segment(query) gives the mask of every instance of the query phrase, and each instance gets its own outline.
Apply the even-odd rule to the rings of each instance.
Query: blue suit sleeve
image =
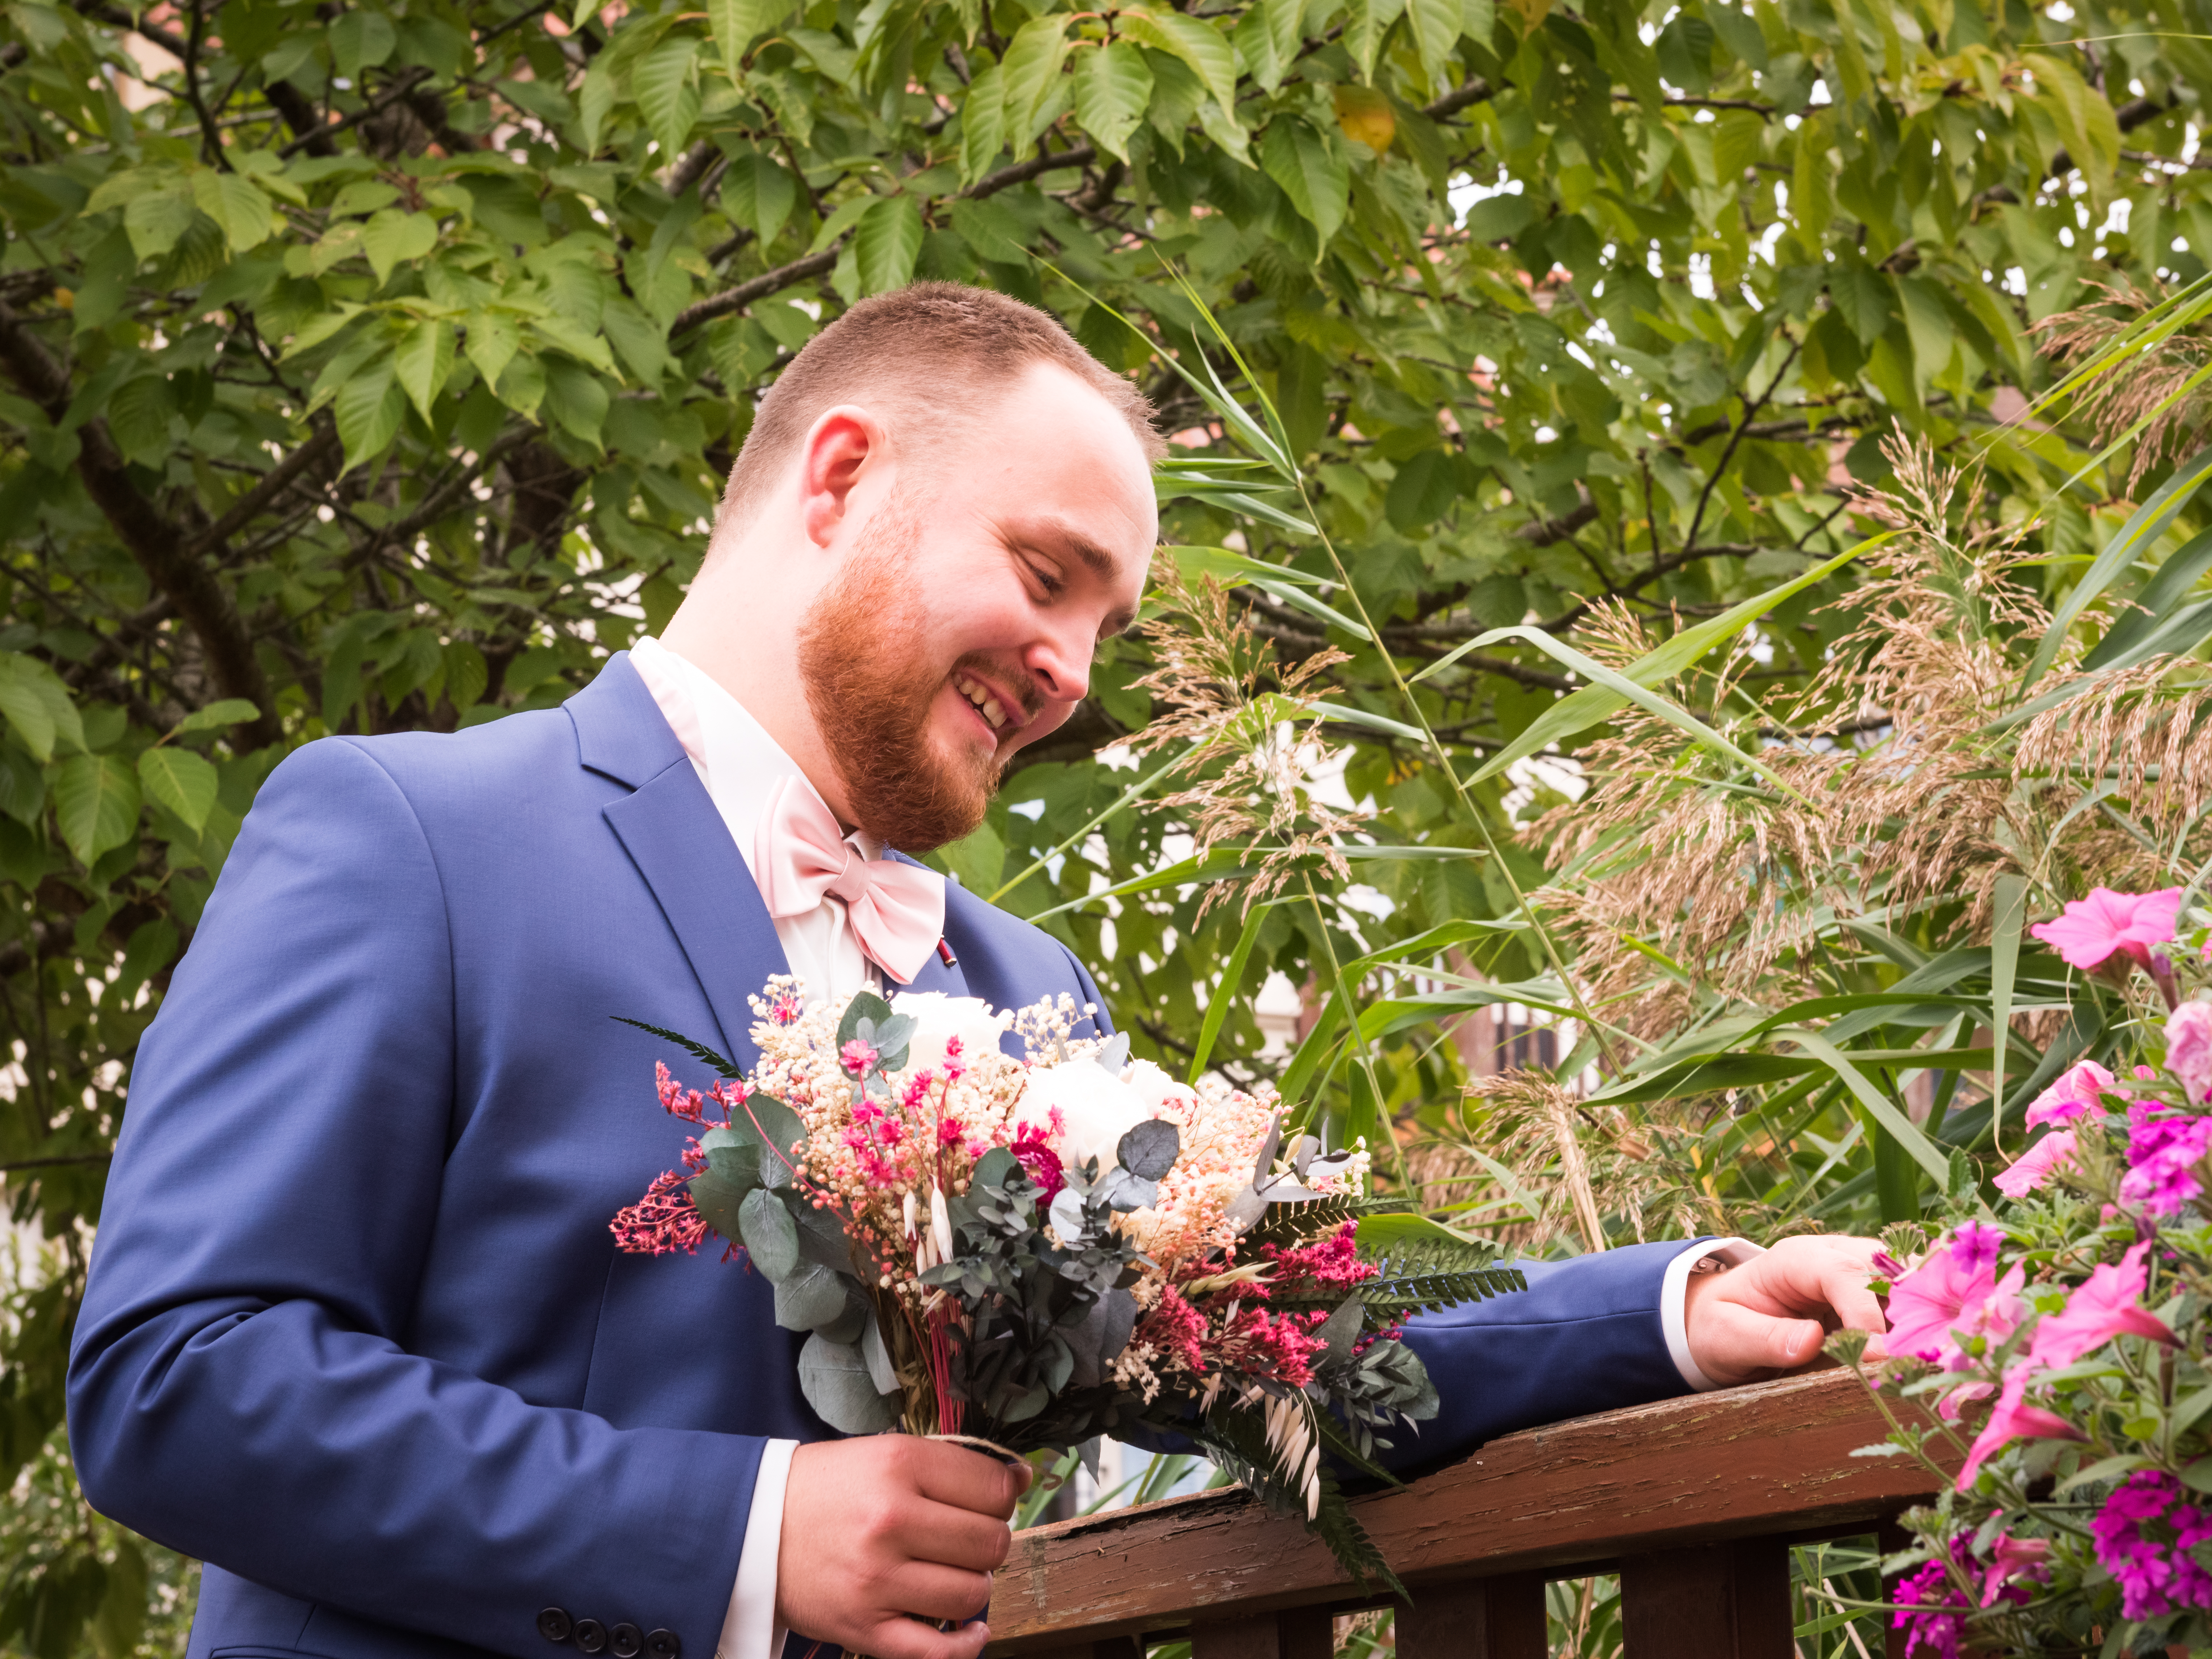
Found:
[[[70,1363],[68,1419],[83,1490],[98,1509],[153,1538],[282,1592],[483,1649],[537,1659],[536,1613],[552,1602],[675,1632],[696,1659],[714,1654],[737,1569],[763,1440],[704,1432],[615,1427],[407,1352],[411,1303],[436,1220],[442,1167],[456,1130],[454,988],[444,896],[430,845],[403,793],[374,757],[343,740],[314,744],[284,763],[263,790],[137,1061]]]
[[[1462,1457],[1489,1440],[1531,1426],[1672,1397],[1692,1391],[1668,1352],[1658,1301],[1668,1265],[1690,1241],[1672,1241],[1619,1249],[1555,1262],[1516,1261],[1528,1281],[1527,1290],[1414,1317],[1403,1338],[1425,1363],[1441,1398],[1437,1417],[1416,1425],[1398,1425],[1387,1433],[1395,1444],[1376,1461],[1396,1474],[1410,1478]]]

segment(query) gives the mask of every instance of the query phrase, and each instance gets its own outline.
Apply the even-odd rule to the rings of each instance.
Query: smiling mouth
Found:
[[[1014,725],[1011,715],[990,689],[967,674],[956,672],[951,681],[954,690],[971,704],[994,733],[1005,733]]]

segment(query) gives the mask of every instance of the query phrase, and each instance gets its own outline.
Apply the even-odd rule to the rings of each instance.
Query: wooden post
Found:
[[[1747,1539],[1735,1542],[1631,1557],[1621,1566],[1626,1659],[1792,1659],[1795,1650],[1790,1605],[1787,1547],[1776,1539]]]
[[[1543,1577],[1539,1574],[1513,1574],[1424,1589],[1411,1604],[1400,1603],[1396,1620],[1396,1651],[1401,1659],[1546,1659],[1547,1643]]]

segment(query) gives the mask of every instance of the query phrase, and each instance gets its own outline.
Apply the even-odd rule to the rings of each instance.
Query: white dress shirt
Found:
[[[631,647],[632,661],[684,746],[750,872],[755,840],[770,787],[786,775],[805,781],[802,770],[734,696],[700,668],[647,635]],[[776,1659],[786,1634],[775,1616],[781,1515],[795,1440],[770,1439],[757,1473],[738,1572],[718,1648],[718,1659]],[[773,920],[790,971],[801,981],[805,1003],[842,1002],[860,989],[881,989],[880,980],[848,925],[844,901],[827,895],[814,911]],[[857,831],[847,838],[867,860],[881,858],[882,844]]]
[[[803,771],[733,696],[702,670],[647,635],[630,647],[632,662],[678,735],[750,872],[755,838],[771,785],[786,775],[805,781]],[[781,1513],[795,1441],[771,1439],[765,1449],[757,1475],[736,1580],[716,1659],[777,1659],[787,1632],[775,1618]],[[862,952],[847,921],[844,901],[829,895],[814,911],[773,921],[790,969],[801,981],[806,1005],[844,1000],[860,989],[881,989],[880,975]],[[1688,1387],[1704,1392],[1719,1386],[1696,1366],[1686,1340],[1686,1315],[1688,1278],[1703,1261],[1731,1267],[1763,1253],[1759,1246],[1733,1237],[1687,1245],[1666,1268],[1660,1298],[1662,1329],[1670,1356]],[[856,830],[847,840],[868,860],[882,857],[881,843]]]

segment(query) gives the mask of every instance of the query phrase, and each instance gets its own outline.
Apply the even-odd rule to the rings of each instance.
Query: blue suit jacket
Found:
[[[542,1608],[677,1634],[685,1659],[711,1659],[726,1611],[764,1437],[824,1436],[795,1386],[796,1338],[775,1327],[764,1281],[717,1258],[619,1255],[606,1224],[674,1158],[682,1138],[651,1092],[661,1042],[609,1018],[624,1013],[697,1035],[750,1066],[748,995],[786,966],[770,920],[719,815],[634,669],[621,656],[568,705],[463,732],[319,741],[287,759],[264,786],[138,1057],[71,1359],[70,1436],[83,1489],[101,1511],[207,1564],[191,1659],[304,1653],[351,1659],[495,1654],[551,1659],[534,1621]],[[1533,1291],[1425,1322],[1414,1338],[1437,1371],[1447,1408],[1395,1462],[1440,1462],[1504,1429],[1680,1391],[1656,1312],[1663,1247],[1542,1269]],[[1062,945],[953,887],[945,930],[958,966],[932,961],[915,985],[1015,1006],[1064,991],[1093,1002],[1093,983]]]

